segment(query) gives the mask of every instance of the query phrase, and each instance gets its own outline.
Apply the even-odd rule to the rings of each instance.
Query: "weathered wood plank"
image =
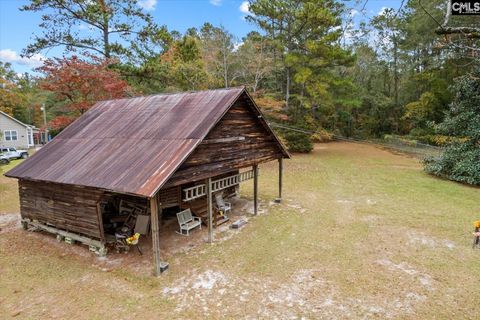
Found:
[[[47,183],[24,180],[19,180],[20,209],[22,218],[26,218],[55,226],[56,228],[80,234],[104,241],[103,226],[97,210],[97,204],[104,192],[98,189],[51,183]]]
[[[237,169],[249,167],[260,163],[282,158],[283,154],[277,144],[275,139],[264,127],[258,120],[257,115],[253,112],[251,107],[242,99],[240,98],[209,133],[206,138],[188,158],[184,162],[168,181],[165,186],[176,186],[193,181],[198,181],[221,174],[233,169]]]
[[[158,199],[158,195],[156,195],[150,199],[151,221],[152,245],[153,256],[154,264],[154,275],[158,277],[161,273],[161,268],[160,245],[159,222],[159,212]]]
[[[231,136],[233,137],[228,137],[212,139],[205,140],[200,143],[203,144],[215,144],[229,142],[240,141],[244,141],[246,137],[242,136]]]
[[[258,165],[254,165],[253,167],[254,175],[254,197],[254,215],[257,215],[258,211]]]
[[[205,181],[207,188],[207,197],[206,195],[207,201],[208,222],[208,241],[209,243],[213,243],[214,239],[213,232],[213,213],[212,192],[212,180],[213,179],[209,178]]]

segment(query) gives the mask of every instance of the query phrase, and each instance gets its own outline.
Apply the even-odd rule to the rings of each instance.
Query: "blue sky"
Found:
[[[256,27],[246,22],[244,18],[248,11],[247,1],[237,0],[138,0],[139,5],[146,11],[151,13],[158,24],[167,25],[168,29],[183,32],[190,27],[198,27],[208,21],[215,25],[223,25],[232,33],[240,39]],[[41,14],[19,11],[19,7],[29,2],[24,0],[0,0],[0,61],[12,63],[14,70],[18,72],[29,72],[34,68],[39,66],[43,58],[61,55],[62,50],[52,50],[48,52],[44,52],[29,59],[20,57],[20,52],[31,40],[33,33],[39,31],[38,25],[40,21]],[[371,0],[367,1],[363,14],[359,12],[365,3],[363,0],[353,1],[344,1],[354,16],[355,23],[361,20],[373,16],[386,7],[391,7],[397,9],[400,4],[401,0]]]

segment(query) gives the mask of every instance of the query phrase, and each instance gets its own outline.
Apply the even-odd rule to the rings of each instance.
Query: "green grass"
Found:
[[[202,244],[193,250],[169,257],[170,271],[155,280],[144,273],[118,267],[109,272],[101,272],[94,259],[62,251],[62,246],[50,246],[38,235],[17,230],[0,235],[0,313],[27,318],[50,317],[95,318],[140,316],[144,318],[159,317],[203,318],[285,317],[296,315],[311,318],[379,318],[442,319],[479,318],[480,251],[471,249],[472,222],[480,218],[479,206],[480,194],[478,189],[435,178],[425,174],[416,160],[369,146],[343,143],[317,145],[313,154],[295,156],[285,163],[284,200],[281,205],[268,206],[268,202],[277,195],[277,168],[275,163],[260,166],[260,197],[268,213],[252,219],[242,231],[226,241],[212,245]],[[229,279],[227,284],[217,284],[212,290],[194,289],[191,280],[208,270],[223,274]],[[14,188],[1,192],[11,198],[0,203],[0,213],[15,210],[15,185],[0,180],[2,188]],[[170,297],[161,293],[165,287],[183,286],[188,288]],[[252,184],[242,185],[242,195],[251,199]],[[302,274],[309,274],[304,282],[294,279]],[[248,303],[241,299],[243,291],[247,291]],[[51,302],[56,307],[45,307]]]
[[[18,160],[13,160],[7,165],[0,165],[0,214],[4,213],[19,212],[19,203],[18,196],[17,183],[15,179],[11,179],[2,175],[11,169],[15,166],[23,161],[23,158]]]

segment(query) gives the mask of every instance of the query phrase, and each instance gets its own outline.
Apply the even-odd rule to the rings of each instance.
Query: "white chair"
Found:
[[[189,236],[189,231],[199,226],[201,230],[201,219],[197,217],[193,217],[190,209],[187,209],[177,213],[177,217],[180,228],[180,231],[175,231],[179,234]],[[185,230],[186,234],[184,232]]]
[[[228,215],[226,214],[231,212],[231,203],[229,202],[225,202],[223,198],[223,194],[221,192],[216,194],[215,193],[216,206],[217,210],[223,212],[223,215],[227,216]]]

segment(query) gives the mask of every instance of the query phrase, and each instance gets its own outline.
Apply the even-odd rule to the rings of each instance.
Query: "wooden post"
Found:
[[[253,167],[254,175],[254,215],[257,215],[258,211],[258,165],[254,165]]]
[[[212,193],[212,189],[211,178],[207,178],[206,181],[207,202],[208,220],[208,241],[209,243],[213,243],[214,239],[213,230],[213,214]]]
[[[276,203],[280,203],[282,199],[282,192],[283,174],[283,158],[279,158],[281,159],[278,159],[279,167],[279,172],[278,181],[279,185],[278,186],[279,188],[278,193],[278,197],[275,201]]]
[[[158,193],[150,199],[151,219],[152,246],[154,265],[154,275],[159,276],[162,271],[162,266],[160,256],[160,249],[159,218]]]

